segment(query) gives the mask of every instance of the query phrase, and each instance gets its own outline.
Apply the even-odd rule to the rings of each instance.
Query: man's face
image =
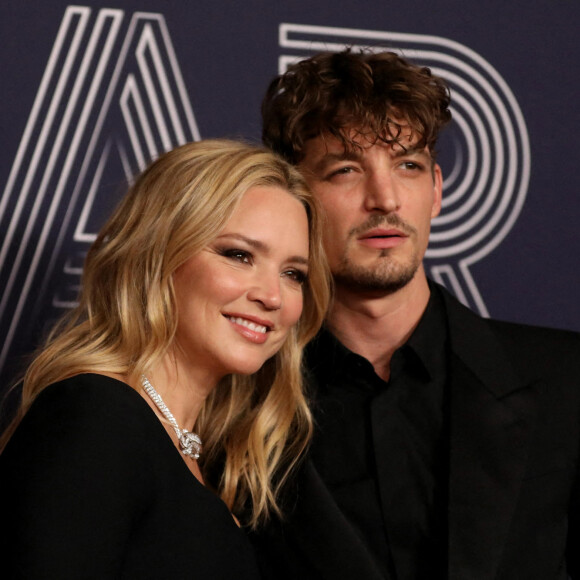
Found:
[[[407,150],[396,144],[392,146],[381,142],[372,144],[363,137],[357,137],[362,149],[346,153],[341,142],[330,136],[311,139],[306,143],[304,159],[298,166],[327,213],[324,242],[331,269],[338,288],[342,286],[365,292],[393,293],[403,287],[412,280],[421,265],[428,243],[431,219],[439,214],[441,207],[442,180],[440,167],[433,162],[428,148],[415,148],[415,140],[403,129],[402,142]]]

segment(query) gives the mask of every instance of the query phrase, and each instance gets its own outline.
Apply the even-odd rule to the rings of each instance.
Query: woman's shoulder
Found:
[[[23,570],[34,570],[30,577],[70,578],[84,576],[88,562],[96,562],[95,577],[109,577],[114,566],[121,565],[134,522],[153,504],[158,479],[151,465],[150,446],[144,443],[151,439],[145,413],[148,408],[145,400],[142,414],[138,393],[122,382],[104,376],[87,374],[75,376],[48,386],[38,396],[16,429],[0,457],[0,508],[4,522],[14,533],[12,539],[18,550],[8,561],[17,561]]]
[[[72,409],[80,411],[87,407],[91,412],[111,410],[116,404],[126,407],[147,409],[143,399],[137,391],[121,380],[108,375],[93,373],[86,373],[70,377],[51,384],[44,389],[37,397],[31,408],[38,406],[53,406],[60,409]]]
[[[38,395],[16,430],[8,445],[7,450],[13,445],[21,449],[33,444],[34,449],[63,447],[72,451],[77,448],[90,448],[93,454],[102,449],[103,454],[133,450],[138,453],[143,437],[149,437],[158,430],[157,419],[144,399],[136,390],[120,380],[100,374],[87,373],[74,376],[54,383],[48,386]]]
[[[104,423],[110,426],[116,423],[126,425],[147,422],[152,418],[149,406],[137,391],[122,381],[102,374],[88,373],[77,375],[54,383],[45,388],[36,398],[26,416],[38,418],[45,417],[53,421],[64,421],[68,423],[80,421],[100,426]]]

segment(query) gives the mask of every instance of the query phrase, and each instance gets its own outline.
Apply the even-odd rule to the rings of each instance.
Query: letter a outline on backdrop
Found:
[[[0,325],[5,333],[0,354],[0,373],[15,343],[33,343],[39,331],[35,320],[54,317],[73,305],[78,289],[83,256],[103,220],[103,209],[110,210],[124,189],[122,182],[128,182],[159,154],[179,144],[201,138],[163,14],[138,12],[127,19],[124,11],[113,9],[94,10],[83,6],[69,6],[66,10],[55,41],[6,186],[0,201],[0,228],[5,233],[0,248]],[[111,187],[111,175],[119,177]],[[106,174],[109,183],[100,182]]]

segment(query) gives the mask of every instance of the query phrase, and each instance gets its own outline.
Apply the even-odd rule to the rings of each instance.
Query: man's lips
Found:
[[[401,244],[407,239],[408,235],[402,231],[396,228],[376,228],[366,232],[358,237],[358,241],[364,245],[373,248],[391,248]]]

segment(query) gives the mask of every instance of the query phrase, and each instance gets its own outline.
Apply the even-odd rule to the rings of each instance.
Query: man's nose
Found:
[[[377,170],[370,174],[367,179],[365,190],[365,209],[370,212],[392,213],[400,209],[400,199],[395,182],[389,171],[385,170]]]

